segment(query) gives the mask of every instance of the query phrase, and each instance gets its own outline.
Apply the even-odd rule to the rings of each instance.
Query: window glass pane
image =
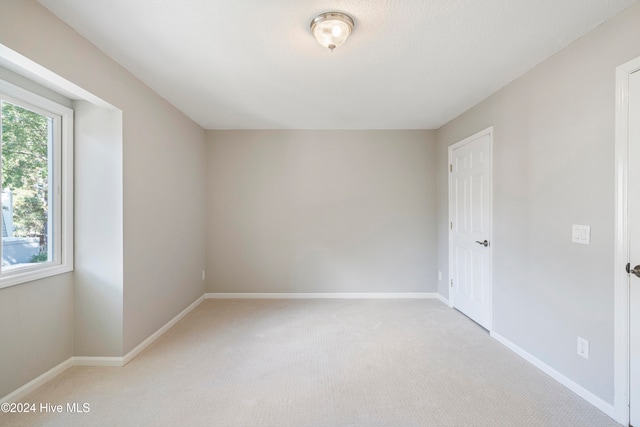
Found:
[[[2,269],[22,267],[53,260],[53,244],[50,240],[52,224],[49,203],[51,196],[50,161],[53,131],[53,119],[2,100],[1,134],[2,138]]]

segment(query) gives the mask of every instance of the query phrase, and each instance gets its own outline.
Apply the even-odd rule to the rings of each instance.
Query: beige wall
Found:
[[[119,356],[123,354],[123,240],[122,111],[98,107],[86,101],[75,101],[74,106],[75,129],[74,136],[75,247],[74,296],[74,356]]]
[[[127,107],[123,108],[124,218],[124,353],[128,352],[205,293],[201,273],[205,266],[205,131],[177,111],[172,106],[136,81],[136,90],[127,91]],[[139,90],[138,96],[132,96]]]
[[[203,294],[205,288],[200,276],[205,263],[204,212],[205,154],[204,131],[180,112],[33,0],[3,0],[0,15],[0,43],[32,60],[109,103],[122,111],[122,215],[118,219],[116,213],[105,219],[112,225],[121,220],[124,230],[122,238],[123,256],[119,263],[123,269],[122,336],[120,356],[129,351]],[[72,274],[0,290],[0,303],[21,302],[10,310],[2,312],[4,325],[11,325],[11,334],[26,344],[17,346],[3,346],[0,358],[0,397],[12,391],[73,354],[73,289]],[[31,368],[16,372],[16,359],[38,358]],[[39,313],[42,296],[48,296],[47,309]],[[42,339],[47,335],[64,337],[60,340]],[[38,348],[37,353],[26,353],[35,343]],[[93,353],[92,344],[87,343],[87,352]],[[110,325],[105,329],[112,330],[118,325]]]
[[[0,289],[0,362],[0,399],[26,383],[66,360],[73,355],[73,317],[74,313],[73,302],[73,278],[71,272],[50,278],[7,288]]]
[[[435,188],[434,170],[434,131],[208,131],[207,224],[207,288],[210,292],[436,292]]]
[[[447,146],[489,126],[494,125],[494,304],[493,319],[495,331],[609,403],[613,403],[613,349],[614,155],[615,67],[640,55],[640,5],[636,5],[579,40],[464,114],[442,127],[438,132],[438,212],[439,268],[447,272]],[[592,242],[589,246],[571,243],[571,224],[591,225]],[[577,335],[590,340],[590,357],[588,361],[576,355]],[[438,288],[447,297],[446,282]]]

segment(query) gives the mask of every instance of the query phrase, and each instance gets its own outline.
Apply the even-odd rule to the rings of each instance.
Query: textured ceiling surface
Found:
[[[438,128],[631,4],[636,0],[316,0],[308,1],[286,0],[38,0],[48,9],[203,127],[209,129],[421,129]],[[309,29],[309,22],[320,13],[334,10],[348,13],[355,21],[354,32],[344,45],[331,52],[317,44]]]

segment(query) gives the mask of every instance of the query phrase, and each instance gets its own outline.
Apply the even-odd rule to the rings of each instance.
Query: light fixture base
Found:
[[[310,26],[311,31],[319,44],[330,49],[331,51],[345,42],[352,32],[354,25],[354,21],[350,16],[340,12],[326,12],[318,16],[311,21]]]

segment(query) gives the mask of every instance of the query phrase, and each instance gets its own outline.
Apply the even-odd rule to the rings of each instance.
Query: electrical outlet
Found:
[[[590,358],[589,357],[589,341],[581,337],[577,337],[577,354],[582,357],[586,359]]]
[[[204,281],[206,276],[205,271],[206,270],[202,270],[202,275],[201,273],[202,279]]]
[[[442,279],[442,272],[440,271],[438,271],[438,280],[441,281]]]

